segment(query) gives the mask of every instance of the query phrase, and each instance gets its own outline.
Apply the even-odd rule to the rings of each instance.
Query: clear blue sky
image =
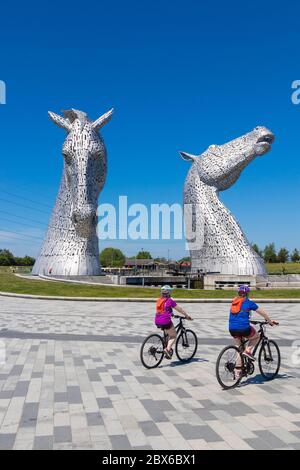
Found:
[[[250,240],[261,245],[274,241],[276,246],[299,247],[300,106],[291,103],[291,83],[300,77],[299,43],[300,35],[300,3],[295,1],[277,3],[269,1],[262,2],[218,1],[213,2],[136,0],[122,1],[56,1],[5,2],[1,7],[0,45],[1,49],[0,78],[7,84],[7,105],[0,105],[0,146],[1,164],[0,193],[0,247],[8,247],[18,254],[37,254],[41,240],[43,230],[56,196],[62,168],[61,147],[65,134],[48,119],[47,109],[55,112],[72,107],[86,111],[93,119],[113,106],[116,111],[113,119],[102,132],[108,150],[109,172],[105,188],[101,194],[100,202],[116,203],[119,195],[128,195],[129,201],[145,203],[182,202],[182,188],[189,164],[179,158],[178,149],[200,154],[211,143],[221,144],[250,130],[258,125],[266,125],[276,134],[276,141],[271,152],[248,167],[234,187],[222,194],[222,199],[235,215]],[[101,248],[108,245],[120,246],[129,255],[141,247],[150,249],[154,255],[166,255],[169,247],[171,258],[184,255],[184,242],[120,242],[102,243]],[[44,206],[28,202],[25,198],[41,202]],[[19,204],[34,207],[39,210],[29,209]],[[7,195],[4,191],[21,196]]]

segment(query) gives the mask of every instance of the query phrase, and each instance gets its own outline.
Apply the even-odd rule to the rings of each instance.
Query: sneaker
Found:
[[[164,349],[165,358],[169,360],[172,358],[172,353],[166,349]]]
[[[249,359],[254,362],[256,359],[250,352],[246,351],[244,351],[243,354],[245,356]]]

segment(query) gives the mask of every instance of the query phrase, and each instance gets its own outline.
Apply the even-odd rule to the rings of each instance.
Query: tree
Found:
[[[15,257],[15,264],[18,266],[33,266],[35,262],[35,258],[31,257],[27,255],[23,256],[25,257]]]
[[[281,248],[278,253],[277,258],[277,262],[284,263],[286,263],[288,261],[289,257],[289,253],[287,249],[285,248]]]
[[[291,256],[291,261],[294,262],[299,262],[300,260],[300,254],[298,250],[298,249],[295,248],[292,253]]]
[[[151,252],[145,251],[143,251],[143,250],[139,252],[136,257],[138,259],[152,259],[152,257],[150,253]]]
[[[252,243],[252,247],[255,252],[261,257],[263,257],[263,255],[262,251],[255,242],[253,245]]]
[[[15,259],[13,255],[9,250],[5,249],[0,249],[0,265],[5,266],[12,266],[16,264],[15,261]]]
[[[120,267],[124,266],[125,260],[125,256],[122,252],[121,250],[114,248],[110,247],[103,249],[99,256],[101,265],[104,267]]]
[[[270,263],[274,263],[277,261],[277,257],[274,243],[270,243],[272,244],[267,245],[264,250],[263,255],[265,262]]]

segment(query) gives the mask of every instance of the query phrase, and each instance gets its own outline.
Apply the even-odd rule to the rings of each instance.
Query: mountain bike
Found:
[[[216,364],[216,376],[219,383],[223,389],[229,389],[237,387],[243,378],[253,374],[255,369],[254,362],[249,358],[243,355],[248,340],[244,339],[239,347],[231,345],[224,348],[219,355]],[[260,338],[253,351],[253,355],[254,357],[259,348],[258,359],[258,364],[261,374],[265,380],[269,381],[274,379],[277,375],[279,371],[281,362],[281,357],[279,348],[277,344],[274,340],[269,340],[266,334],[266,328],[269,322],[263,321],[250,321],[251,324],[255,325],[259,325],[259,330]],[[236,362],[239,357],[241,360],[241,374],[236,374]]]
[[[162,327],[163,335],[157,334],[151,334],[145,339],[141,347],[140,354],[141,362],[148,370],[159,366],[165,355],[164,350],[167,346],[169,338],[165,330]],[[177,338],[175,344],[175,353],[180,362],[188,362],[195,356],[198,345],[197,335],[191,329],[186,329],[183,323],[185,319],[184,317],[177,315],[172,315],[173,318],[179,319],[178,323],[175,327],[177,334]]]

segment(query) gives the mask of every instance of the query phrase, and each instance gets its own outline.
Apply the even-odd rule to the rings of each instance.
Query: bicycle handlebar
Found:
[[[270,323],[266,321],[258,321],[250,320],[250,323],[256,325],[270,325]],[[279,322],[273,321],[274,326],[275,325],[279,325]]]

